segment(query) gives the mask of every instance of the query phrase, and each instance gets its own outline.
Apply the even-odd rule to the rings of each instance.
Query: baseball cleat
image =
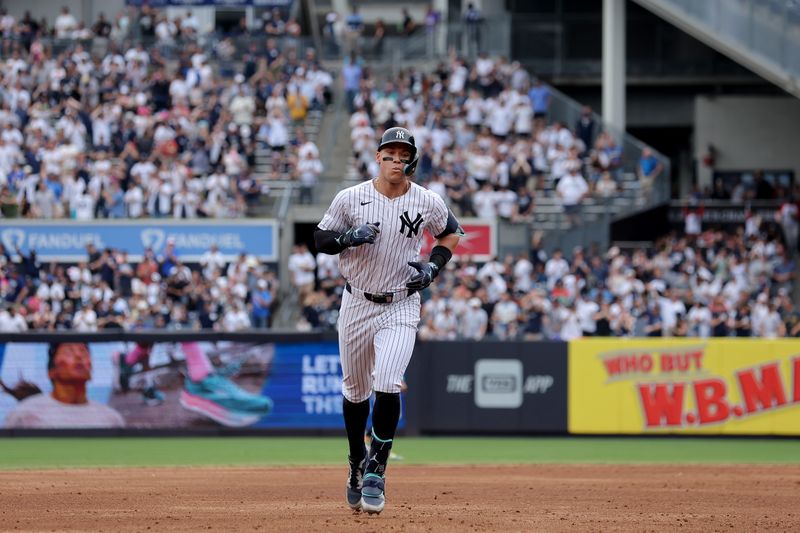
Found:
[[[361,494],[361,509],[369,514],[378,514],[384,509],[385,501],[384,489],[385,485],[384,478],[377,474],[371,473],[365,475],[363,480]]]
[[[346,498],[349,507],[354,510],[360,510],[362,496],[361,492],[362,486],[362,481],[367,460],[366,450],[364,457],[361,461],[356,462],[348,457],[349,465],[349,473],[346,488]]]

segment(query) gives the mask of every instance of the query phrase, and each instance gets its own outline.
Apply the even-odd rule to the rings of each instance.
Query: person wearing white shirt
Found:
[[[511,131],[514,121],[514,117],[511,110],[508,106],[505,100],[501,99],[492,108],[488,117],[490,127],[492,134],[504,140]]]
[[[392,116],[399,111],[399,107],[395,98],[391,94],[392,89],[390,84],[388,84],[387,91],[383,93],[375,102],[373,106],[373,114],[376,124],[381,125],[385,124],[390,120]]]
[[[487,182],[493,174],[496,163],[494,156],[490,154],[486,148],[480,147],[478,151],[474,151],[469,153],[467,165],[468,171],[471,178],[480,184]]]
[[[483,54],[476,59],[475,66],[476,72],[479,77],[486,77],[490,75],[494,69],[494,60],[487,56],[483,58]]]
[[[56,18],[54,25],[57,38],[62,39],[69,38],[74,30],[77,29],[78,25],[77,21],[70,11],[68,7],[64,6],[60,14]]]
[[[466,123],[473,127],[479,127],[483,122],[483,115],[485,106],[484,101],[476,90],[471,90],[469,98],[464,102],[463,106],[466,116]]]
[[[231,307],[224,314],[222,322],[224,331],[231,332],[250,328],[251,324],[250,317],[239,301],[235,301]]]
[[[563,208],[571,224],[574,225],[578,223],[580,216],[580,204],[589,191],[588,185],[582,176],[577,171],[573,170],[560,179],[556,188],[556,191],[561,200]]]
[[[188,187],[185,183],[182,188],[172,197],[173,207],[173,218],[178,219],[184,218],[191,219],[197,217],[197,206],[199,202],[199,199],[196,194],[188,190]]]
[[[7,333],[18,333],[27,331],[28,327],[27,323],[22,315],[17,312],[17,305],[13,305],[7,310],[0,310],[0,332]]]
[[[131,176],[138,179],[142,186],[147,187],[151,178],[156,175],[158,170],[151,160],[137,161],[131,168],[130,172]]]
[[[453,145],[453,138],[449,130],[440,123],[437,123],[431,132],[430,137],[431,145],[435,153],[443,153]]]
[[[163,181],[159,186],[157,193],[157,201],[158,215],[165,216],[171,212],[172,204],[173,186],[167,181]]]
[[[660,308],[661,320],[664,336],[670,336],[672,329],[676,326],[678,315],[685,316],[686,312],[685,304],[679,299],[677,291],[673,289],[669,291],[668,296],[661,298],[659,302]]]
[[[552,290],[557,280],[561,279],[568,274],[570,269],[567,261],[563,257],[561,249],[555,249],[552,256],[545,264],[545,274],[547,278],[547,286],[548,290]]]
[[[528,101],[519,101],[513,106],[514,128],[514,133],[520,136],[527,137],[531,135],[533,128],[533,110]]]
[[[256,110],[256,105],[254,97],[246,94],[240,93],[233,97],[230,103],[230,111],[236,124],[243,125],[249,125],[253,123],[253,117]]]
[[[467,308],[459,319],[458,324],[458,332],[460,337],[471,340],[481,340],[486,334],[488,323],[488,314],[482,307],[480,299],[474,297],[469,300]]]
[[[77,220],[93,220],[95,213],[95,200],[93,196],[87,192],[77,195],[74,199],[71,205],[71,210],[73,214],[73,218]]]
[[[127,207],[128,218],[139,218],[143,216],[144,210],[144,194],[141,187],[135,183],[124,193],[124,202]]]
[[[769,301],[768,310],[764,317],[759,321],[758,332],[758,336],[764,338],[771,338],[784,337],[786,334],[786,329],[779,313],[777,312],[775,304]]]
[[[321,253],[318,253],[316,257],[317,269],[317,276],[320,281],[331,280],[336,280],[340,277],[339,264],[339,256]]]
[[[317,184],[318,180],[318,176],[322,173],[323,169],[322,162],[318,159],[313,157],[313,153],[307,153],[305,158],[298,161],[296,165],[296,174],[301,185],[300,198],[300,204],[312,204],[312,199],[313,191]]]
[[[203,269],[203,274],[206,279],[212,279],[214,272],[222,272],[225,265],[225,260],[217,244],[211,244],[210,248],[200,257],[200,264]]]
[[[575,304],[562,307],[559,311],[559,318],[560,324],[559,335],[559,339],[563,341],[569,341],[575,339],[580,338],[582,334],[582,328],[579,316],[576,311]]]
[[[448,91],[452,94],[460,94],[464,89],[469,75],[469,71],[465,66],[463,61],[457,58],[453,63],[448,83]]]
[[[269,128],[269,132],[267,138],[267,144],[274,150],[283,151],[289,140],[289,134],[286,122],[284,117],[279,110],[275,110],[270,115],[267,121]]]
[[[175,139],[176,134],[173,128],[168,125],[163,123],[159,123],[154,132],[153,137],[154,143],[158,146],[164,143]]]
[[[449,203],[446,186],[441,175],[436,172],[432,177],[430,182],[428,183],[427,188],[432,191],[436,193],[447,203]]]
[[[500,296],[500,300],[495,306],[492,314],[493,330],[496,336],[502,340],[509,338],[511,331],[511,325],[519,316],[520,309],[517,303],[513,300],[507,292],[503,292]]]
[[[433,319],[433,328],[435,332],[435,338],[439,340],[453,340],[457,337],[458,319],[453,311],[451,307],[446,307],[444,312],[436,314]]]
[[[492,220],[497,217],[497,201],[496,194],[489,182],[484,182],[480,190],[474,193],[472,200],[474,210],[478,218]]]
[[[300,143],[298,150],[298,157],[303,160],[310,153],[314,159],[319,158],[319,150],[317,146],[314,142],[310,141],[305,141]],[[297,137],[299,141],[304,137],[301,135],[302,129],[298,128],[298,135]]]
[[[89,332],[97,331],[97,316],[95,311],[89,306],[82,306],[75,314],[73,318],[73,327],[74,331]]]
[[[508,186],[501,186],[499,191],[495,191],[495,199],[497,211],[497,214],[502,218],[509,221],[517,214],[518,198],[518,194],[506,187]]]
[[[708,306],[698,302],[693,305],[687,314],[687,319],[692,336],[707,338],[711,336],[711,325],[712,315]]]
[[[288,267],[291,274],[291,280],[293,285],[297,288],[302,300],[302,297],[313,289],[314,281],[314,273],[316,269],[316,261],[304,243],[294,246],[294,252],[289,256]]]
[[[157,24],[155,29],[155,33],[157,40],[163,43],[171,43],[174,35],[177,33],[177,29],[174,23],[169,20],[164,16]]]
[[[526,293],[533,288],[533,282],[531,276],[534,269],[533,264],[527,257],[525,253],[522,252],[514,264],[513,270],[514,286],[514,291]]]
[[[592,336],[596,333],[597,327],[594,317],[600,310],[598,303],[588,298],[588,295],[582,290],[580,297],[576,300],[575,309],[583,336]]]

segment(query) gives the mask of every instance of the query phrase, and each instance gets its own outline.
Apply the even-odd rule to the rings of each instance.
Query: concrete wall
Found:
[[[800,100],[788,97],[734,96],[715,97],[711,96],[698,96],[695,101],[695,128],[694,151],[697,167],[698,182],[701,187],[711,184],[712,170],[701,163],[710,143],[716,148],[716,170],[773,169],[794,169],[795,179],[800,178],[800,142],[798,138],[798,127],[800,123]]]

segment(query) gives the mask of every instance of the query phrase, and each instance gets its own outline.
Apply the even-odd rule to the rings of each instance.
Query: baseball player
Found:
[[[437,194],[409,181],[418,162],[418,152],[411,131],[396,126],[384,132],[375,157],[380,169],[378,177],[346,189],[337,194],[315,232],[315,243],[318,251],[329,254],[340,254],[340,270],[346,281],[338,323],[340,356],[343,372],[343,413],[349,444],[349,473],[346,490],[347,502],[352,509],[380,514],[384,507],[385,472],[400,414],[400,393],[405,371],[412,355],[420,313],[420,291],[428,287],[449,260],[463,233],[456,218]],[[419,262],[419,254],[425,229],[435,236],[436,242],[428,262]],[[372,443],[367,451],[363,438],[370,409],[369,399],[374,389],[376,396],[372,413]]]

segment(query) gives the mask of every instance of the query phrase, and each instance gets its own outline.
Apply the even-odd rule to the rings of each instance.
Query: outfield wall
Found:
[[[404,399],[401,429],[410,434],[627,434],[800,435],[800,341],[785,339],[596,339],[561,342],[419,342],[406,375],[409,390]],[[139,334],[118,332],[89,334],[68,333],[0,335],[0,378],[6,390],[0,393],[0,434],[9,435],[97,433],[102,434],[268,434],[341,432],[341,371],[335,334],[270,333],[166,332]],[[89,404],[65,406],[47,401],[53,390],[52,371],[47,368],[50,342],[85,342],[92,369],[86,388]],[[248,393],[222,411],[213,404],[213,396],[186,384],[188,358],[207,360],[226,382]]]

